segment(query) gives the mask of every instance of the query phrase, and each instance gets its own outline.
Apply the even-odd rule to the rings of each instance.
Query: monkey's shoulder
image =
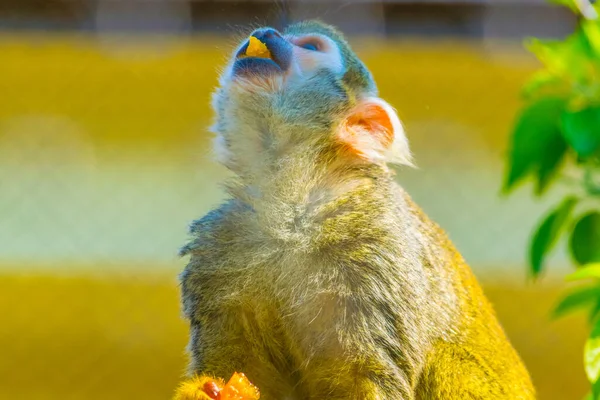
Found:
[[[193,221],[189,226],[188,232],[191,237],[190,241],[180,249],[179,256],[192,255],[203,250],[209,250],[211,246],[215,246],[220,243],[229,241],[238,235],[236,220],[244,214],[251,212],[247,206],[235,200],[229,200],[217,208],[210,211],[202,217]]]
[[[180,251],[180,256],[189,256],[189,261],[179,277],[186,313],[196,310],[218,309],[222,304],[221,299],[230,298],[233,293],[239,290],[243,276],[245,263],[249,260],[242,256],[246,253],[237,250],[244,245],[244,228],[240,225],[240,221],[245,220],[252,211],[244,204],[235,200],[229,200],[191,223],[189,228],[190,240]]]

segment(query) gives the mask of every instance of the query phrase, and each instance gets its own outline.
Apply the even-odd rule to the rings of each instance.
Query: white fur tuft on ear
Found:
[[[399,118],[395,109],[390,104],[379,98],[369,98],[368,100],[382,107],[389,117],[393,132],[393,139],[391,144],[384,152],[384,156],[387,162],[390,163],[410,166],[414,168],[414,166],[407,137],[402,123]]]

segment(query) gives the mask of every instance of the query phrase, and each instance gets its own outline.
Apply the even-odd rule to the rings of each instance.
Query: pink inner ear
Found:
[[[368,132],[370,132],[374,139],[378,141],[381,146],[385,148],[389,147],[393,141],[394,135],[392,122],[388,113],[381,105],[374,103],[367,102],[358,106],[354,113],[348,118],[348,125],[359,127]]]
[[[351,148],[354,153],[362,157],[370,158],[373,152],[377,152],[390,147],[394,140],[394,127],[390,116],[385,108],[375,102],[365,101],[357,106],[346,119],[342,125],[338,138]]]

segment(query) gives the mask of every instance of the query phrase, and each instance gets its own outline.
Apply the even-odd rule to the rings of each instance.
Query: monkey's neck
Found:
[[[233,185],[227,186],[232,196],[250,206],[259,228],[271,237],[290,242],[299,247],[307,246],[322,229],[323,224],[328,220],[348,213],[367,219],[371,216],[364,212],[368,205],[370,212],[377,212],[376,206],[388,190],[392,175],[388,170],[378,166],[352,165],[331,161],[324,157],[322,152],[304,152],[300,154],[289,154],[270,164],[268,169],[236,180]]]

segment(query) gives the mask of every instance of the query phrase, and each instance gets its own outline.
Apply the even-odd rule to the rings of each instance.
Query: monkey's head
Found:
[[[220,86],[215,93],[213,103],[217,115],[213,130],[216,134],[216,151],[218,159],[240,176],[250,176],[267,172],[256,165],[280,165],[283,160],[291,160],[308,153],[314,162],[342,162],[348,165],[376,164],[386,168],[387,163],[411,164],[409,148],[401,123],[393,108],[378,96],[377,88],[370,72],[352,50],[340,32],[332,27],[317,21],[306,21],[291,25],[281,32],[269,27],[257,29],[235,49],[232,58],[221,75]]]

